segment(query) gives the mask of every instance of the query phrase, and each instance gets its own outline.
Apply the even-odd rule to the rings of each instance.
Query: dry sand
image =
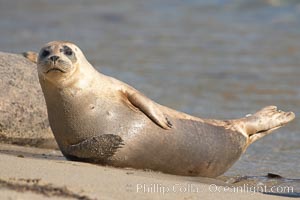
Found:
[[[67,161],[58,150],[41,149],[4,144],[0,144],[0,199],[255,199],[287,199],[286,197],[252,192],[241,192],[229,191],[231,186],[219,180],[206,178],[194,177],[188,177],[169,175],[157,172],[128,169],[120,169],[86,163]]]

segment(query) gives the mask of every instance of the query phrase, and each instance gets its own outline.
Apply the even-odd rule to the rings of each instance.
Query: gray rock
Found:
[[[11,143],[15,144],[49,148],[57,148],[57,145],[55,141],[48,122],[45,102],[38,80],[36,65],[25,58],[21,55],[0,52],[0,110],[0,142],[5,143]]]

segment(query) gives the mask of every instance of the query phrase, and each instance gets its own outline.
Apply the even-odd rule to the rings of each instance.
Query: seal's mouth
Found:
[[[66,73],[65,71],[59,68],[55,67],[49,69],[45,72],[46,74],[53,71],[59,72]]]

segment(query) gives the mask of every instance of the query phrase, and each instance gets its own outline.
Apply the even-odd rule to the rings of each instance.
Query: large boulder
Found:
[[[45,102],[38,80],[36,69],[36,65],[25,58],[21,55],[0,52],[0,110],[0,142],[5,143],[11,143],[15,144],[49,148],[57,148],[57,146],[50,128],[48,120]]]

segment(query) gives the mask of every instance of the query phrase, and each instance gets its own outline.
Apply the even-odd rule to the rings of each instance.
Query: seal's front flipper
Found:
[[[38,53],[30,51],[22,53],[23,56],[29,60],[34,63],[37,63]]]
[[[278,111],[276,106],[268,106],[259,111],[254,114],[247,117],[243,119],[246,133],[249,135],[250,140],[250,144],[266,135],[283,126],[294,119],[296,115],[292,112],[284,112],[279,110]]]
[[[105,134],[103,135],[95,136],[87,139],[76,144],[70,145],[63,149],[62,150],[63,153],[68,159],[73,160],[85,161],[103,163],[103,164],[109,162],[109,161],[114,155],[117,150],[123,146],[123,141],[121,137],[117,135],[111,134]]]
[[[154,122],[162,128],[165,129],[170,129],[172,128],[172,124],[165,114],[163,112],[157,105],[157,104],[142,94],[137,91],[133,92],[126,92],[126,95],[130,103],[141,111]]]

